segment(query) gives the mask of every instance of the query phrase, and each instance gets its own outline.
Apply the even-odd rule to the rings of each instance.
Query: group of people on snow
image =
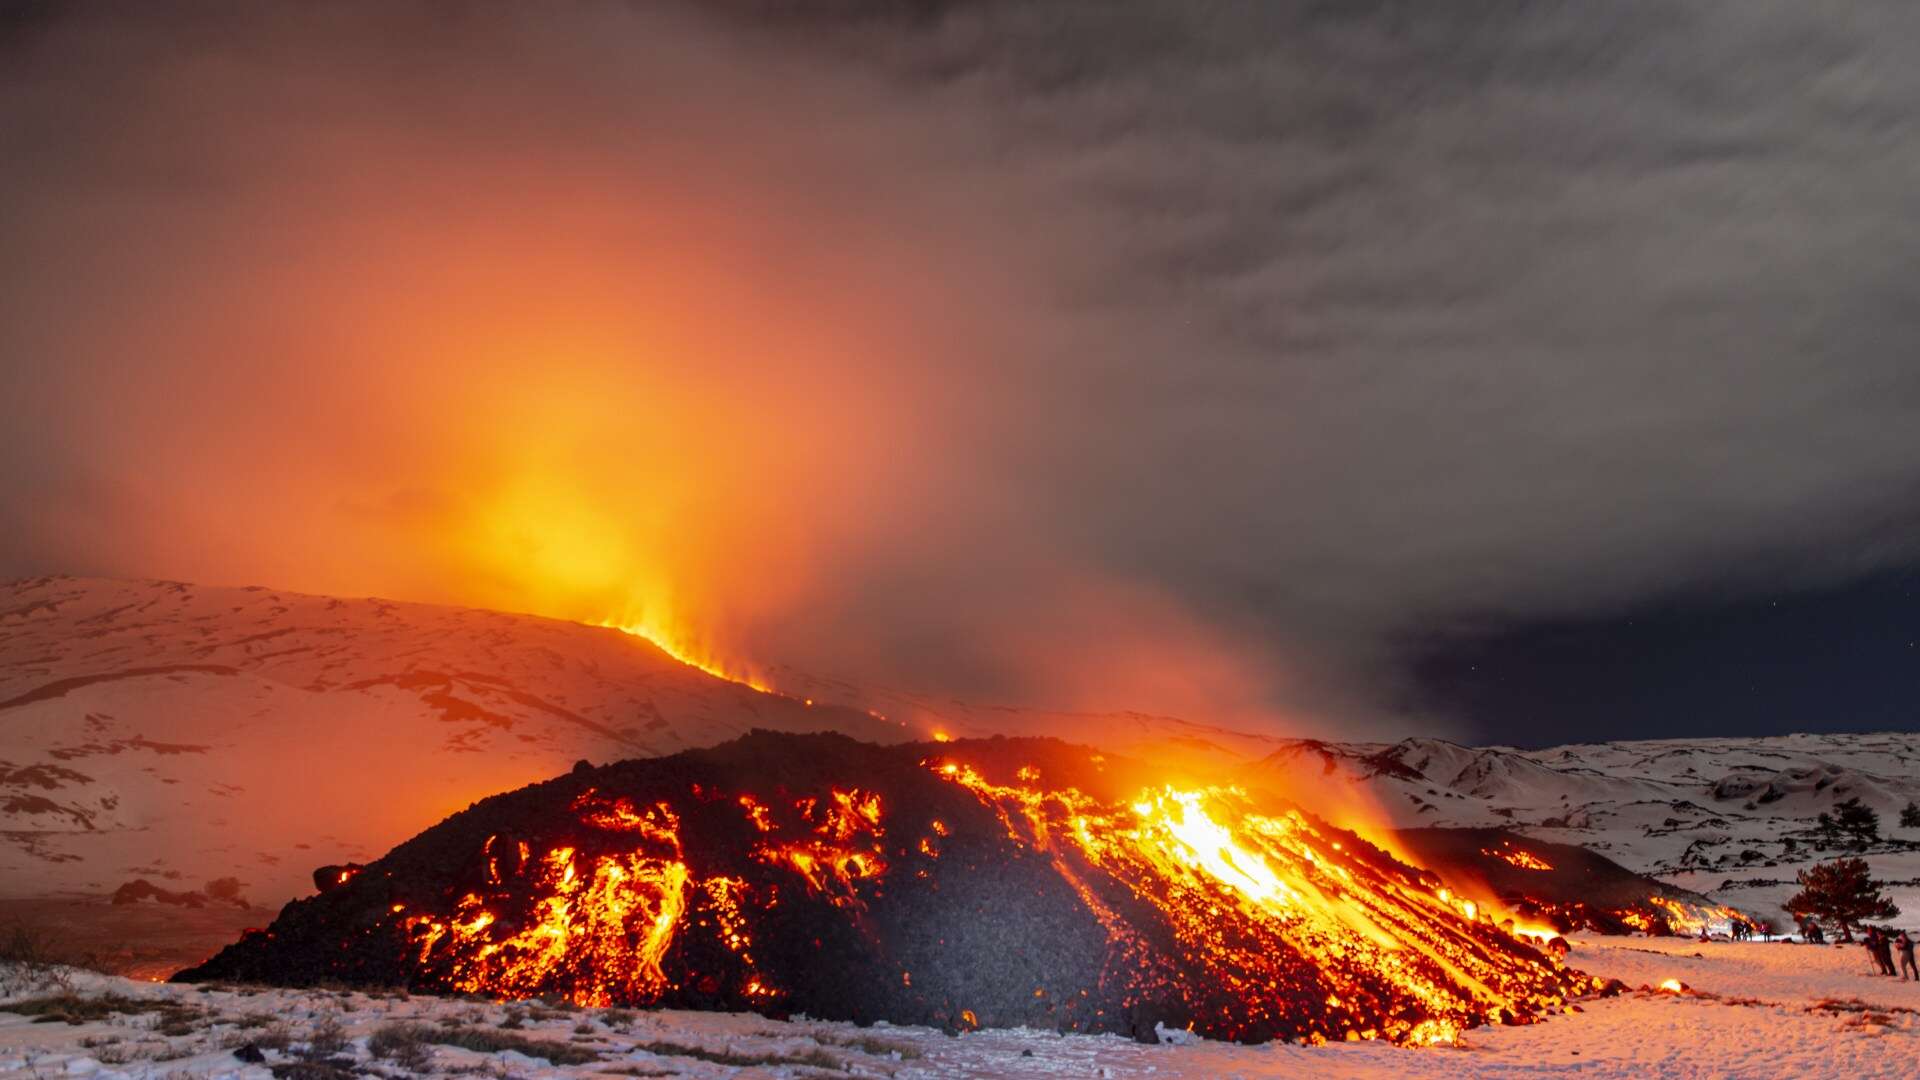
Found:
[[[1875,973],[1891,977],[1898,974],[1902,981],[1920,980],[1920,966],[1916,965],[1916,937],[1912,931],[1902,930],[1896,933],[1876,926],[1867,926],[1864,935],[1864,944]],[[1899,958],[1899,971],[1895,970],[1894,955],[1897,951]]]
[[[1874,974],[1892,977],[1896,975],[1904,981],[1920,981],[1920,963],[1916,963],[1916,945],[1920,943],[1920,933],[1904,929],[1897,931],[1867,924],[1864,928],[1862,941]],[[1816,919],[1808,918],[1801,921],[1800,928],[1802,940],[1815,944],[1825,944],[1826,938],[1822,926]],[[1735,938],[1739,937],[1736,920]]]

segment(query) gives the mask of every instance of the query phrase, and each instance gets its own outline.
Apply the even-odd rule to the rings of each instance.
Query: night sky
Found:
[[[1649,604],[1609,617],[1525,622],[1432,634],[1410,646],[1418,702],[1464,719],[1471,741],[1535,747],[1574,741],[1701,736],[1764,736],[1795,732],[1920,731],[1920,566],[1908,566],[1816,591],[1744,591],[1737,595]]]
[[[1354,2],[611,0],[573,4],[0,4],[0,577],[70,572],[371,595],[663,627],[738,666],[777,666],[974,701],[1153,712],[1289,734],[1513,742],[1920,727],[1914,588],[1920,537],[1920,7],[1902,2]]]

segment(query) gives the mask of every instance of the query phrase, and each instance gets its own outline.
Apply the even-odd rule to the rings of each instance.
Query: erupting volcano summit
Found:
[[[322,891],[176,980],[242,979],[302,985],[322,980],[519,998],[555,994],[582,1003],[806,1013],[819,1018],[975,1027],[1017,1025],[1151,1037],[1156,1024],[1226,1039],[1448,1041],[1465,1026],[1546,1016],[1593,982],[1505,933],[1431,874],[1398,861],[1364,839],[1264,793],[1173,784],[1131,763],[1051,740],[991,740],[881,747],[839,736],[757,733],[718,748],[592,767],[475,804],[369,864],[316,871]]]

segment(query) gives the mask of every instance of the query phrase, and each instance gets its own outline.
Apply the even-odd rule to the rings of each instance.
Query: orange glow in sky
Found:
[[[41,402],[77,458],[27,522],[26,546],[80,554],[61,570],[455,604],[619,627],[713,673],[764,688],[776,665],[878,685],[1069,708],[1136,708],[1229,718],[1211,706],[1260,696],[1213,630],[1080,553],[1043,503],[1007,479],[1051,467],[1050,415],[1027,414],[1058,331],[1024,317],[1050,274],[1010,261],[995,208],[954,206],[937,188],[911,184],[878,203],[862,183],[926,137],[916,125],[819,149],[834,133],[713,122],[696,107],[641,142],[631,115],[572,115],[565,126],[512,90],[460,84],[492,108],[389,120],[334,83],[296,36],[275,60],[197,60],[136,94],[153,122],[126,127],[128,161],[158,155],[207,182],[204,205],[184,195],[161,216],[131,197],[103,198],[70,217],[25,215],[25,239],[75,256],[41,276],[21,306],[84,295],[86,332],[62,341],[62,382]],[[268,77],[312,94],[268,110],[242,89]],[[770,180],[766,161],[791,159],[825,171],[803,183]],[[620,89],[632,64],[597,71]]]

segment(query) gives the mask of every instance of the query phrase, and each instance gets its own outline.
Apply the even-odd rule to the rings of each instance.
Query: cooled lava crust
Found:
[[[1365,1039],[1439,1043],[1480,1022],[1529,1022],[1596,984],[1496,928],[1429,875],[1267,793],[1217,789],[1054,740],[1004,739],[878,746],[839,736],[756,733],[720,747],[593,767],[483,800],[365,865],[316,870],[321,891],[174,980],[389,987],[510,999],[556,996],[589,1005],[660,1006],[946,1027],[1019,1026],[1152,1037],[1155,1024],[1237,1041]]]
[[[1498,828],[1423,828],[1397,830],[1396,842],[1419,863],[1458,883],[1482,882],[1484,893],[1495,896],[1512,912],[1533,922],[1550,925],[1561,934],[1588,932],[1605,934],[1696,935],[1704,922],[1724,924],[1731,917],[1751,917],[1704,896],[1634,872],[1597,853],[1579,846],[1553,843]]]

